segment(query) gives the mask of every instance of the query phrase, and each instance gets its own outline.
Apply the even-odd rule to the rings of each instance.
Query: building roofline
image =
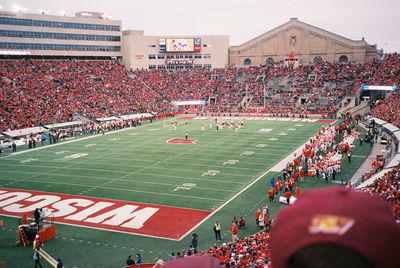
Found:
[[[338,39],[345,43],[355,46],[360,45],[364,46],[368,43],[364,40],[353,40],[323,29],[318,27],[301,21],[296,18],[291,18],[289,21],[274,28],[254,38],[239,45],[229,47],[236,50],[242,49],[255,42],[261,41],[267,37],[272,35],[292,25],[295,26],[302,26],[309,29],[321,34],[329,36],[333,38]]]

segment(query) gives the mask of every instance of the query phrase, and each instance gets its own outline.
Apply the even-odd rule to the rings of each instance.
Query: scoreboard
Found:
[[[200,52],[201,50],[201,39],[199,38],[161,38],[163,39],[159,39],[159,52]]]

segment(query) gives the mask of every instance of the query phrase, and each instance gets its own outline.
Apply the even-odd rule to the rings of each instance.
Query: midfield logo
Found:
[[[167,140],[167,143],[178,144],[195,144],[197,140],[188,139],[178,138],[175,138]]]

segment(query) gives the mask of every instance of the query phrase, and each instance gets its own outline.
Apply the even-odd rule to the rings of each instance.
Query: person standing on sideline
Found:
[[[351,153],[349,150],[347,155],[348,159],[348,162],[351,162]]]
[[[232,223],[236,223],[234,224],[238,225],[238,221],[235,215],[232,220]]]
[[[285,197],[287,201],[287,205],[291,204],[290,203],[290,199],[292,194],[291,193],[288,189],[285,194]]]
[[[270,185],[273,189],[275,185],[275,180],[273,176],[270,180]]]
[[[265,224],[264,218],[265,219],[264,215],[260,213],[258,220],[258,222],[261,232],[264,228]]]
[[[57,267],[55,268],[63,268],[63,264],[60,258],[58,258],[57,261]]]
[[[234,223],[233,222],[230,229],[232,236],[232,242],[236,242],[238,239],[238,228],[236,224]]]
[[[272,186],[268,192],[269,200],[271,202],[275,201],[274,200],[274,191]]]
[[[35,238],[33,242],[33,248],[39,250],[40,250],[41,244],[40,238],[38,234],[35,236]]]
[[[185,139],[188,140],[188,133],[186,131],[185,135]]]
[[[191,241],[192,246],[194,249],[195,253],[197,252],[198,240],[198,235],[196,233],[192,233],[192,243]]]
[[[41,266],[39,267],[42,268],[42,266],[40,262],[40,256],[38,248],[37,250],[36,248],[33,256],[34,261],[35,259],[35,268],[37,268],[37,265]]]
[[[240,229],[244,229],[246,225],[246,222],[244,218],[242,217],[241,216],[239,223],[239,227]]]
[[[134,265],[135,265],[135,261],[133,260],[131,255],[129,255],[127,261],[126,262],[127,266]]]
[[[300,182],[303,182],[304,180],[304,175],[305,173],[303,168],[301,168],[299,172],[300,180]]]
[[[136,261],[136,266],[137,264],[139,268],[140,268],[140,263],[141,265],[142,261],[140,254],[137,254]]]
[[[256,223],[256,227],[259,227],[259,218],[261,214],[261,213],[260,209],[258,209],[255,214]]]
[[[295,196],[297,199],[300,194],[300,190],[301,191],[299,187],[297,185],[296,187]]]
[[[219,221],[215,221],[217,222],[214,225],[214,230],[216,238],[216,240],[222,240],[221,237],[221,227]]]

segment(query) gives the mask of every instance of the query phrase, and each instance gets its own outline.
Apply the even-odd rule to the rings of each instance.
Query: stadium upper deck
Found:
[[[60,60],[1,60],[0,77],[1,94],[0,98],[1,130],[15,129],[70,120],[73,114],[81,113],[94,118],[138,112],[158,112],[169,108],[173,100],[193,100],[204,99],[206,106],[194,111],[227,112],[260,112],[276,114],[313,114],[332,115],[336,112],[343,97],[357,89],[361,80],[372,84],[391,85],[399,83],[399,74],[400,63],[398,55],[390,55],[383,61],[377,61],[363,65],[359,64],[341,64],[321,63],[301,67],[294,69],[277,66],[267,67],[234,68],[209,70],[205,69],[194,69],[172,73],[162,70],[128,72],[118,61],[82,61]],[[377,116],[390,120],[397,125],[398,103],[398,92],[388,99],[389,105],[384,103],[371,111]]]
[[[23,55],[52,57],[56,56],[108,58],[113,57],[121,58],[121,38],[122,34],[121,21],[106,19],[103,13],[83,12],[76,13],[75,17],[63,16],[56,16],[7,12],[0,12],[0,34],[1,38],[0,47],[0,55]]]

